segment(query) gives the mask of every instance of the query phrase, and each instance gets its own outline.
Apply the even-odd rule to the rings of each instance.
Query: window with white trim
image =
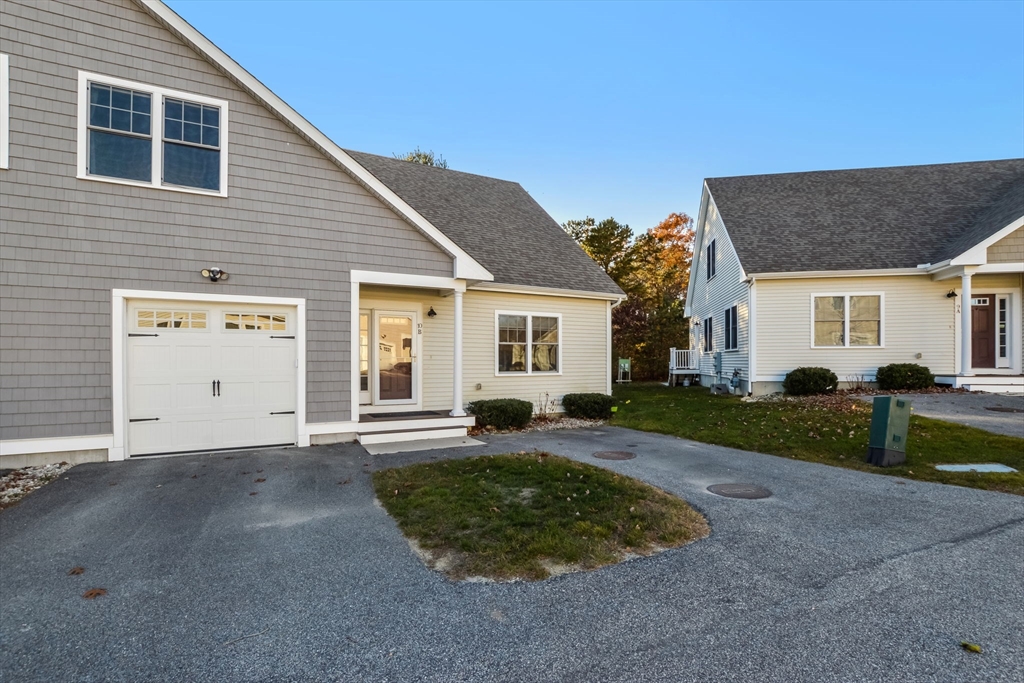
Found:
[[[737,306],[733,306],[725,310],[724,325],[724,350],[738,350],[738,311]]]
[[[703,342],[704,352],[709,353],[713,350],[713,317],[708,317],[704,319],[703,330]]]
[[[713,239],[708,245],[706,249],[706,279],[709,281],[715,277],[716,273],[716,254],[717,256],[716,240]]]
[[[10,114],[9,64],[9,55],[0,54],[0,170],[9,168]]]
[[[812,300],[812,347],[882,347],[882,294],[843,294],[841,295],[813,295]]]
[[[79,72],[79,146],[78,177],[119,183],[138,184],[172,190],[226,196],[227,174],[227,102],[116,78]]]
[[[556,314],[537,314],[510,312],[497,312],[496,317],[496,373],[501,374],[556,374],[560,372],[561,364],[561,346],[560,342],[561,324],[561,316]]]

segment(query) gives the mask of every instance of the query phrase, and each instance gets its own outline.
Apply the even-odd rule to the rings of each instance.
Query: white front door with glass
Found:
[[[417,313],[408,311],[362,310],[360,316],[360,404],[365,405],[415,405],[419,403],[419,377],[418,358],[421,331]]]

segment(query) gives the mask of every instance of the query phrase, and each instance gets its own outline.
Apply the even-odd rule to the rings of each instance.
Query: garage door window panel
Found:
[[[274,331],[287,331],[287,316],[283,314],[259,313],[225,313],[224,330],[265,332]]]
[[[136,315],[136,327],[140,329],[179,329],[206,330],[208,314],[204,311],[180,311],[158,310],[137,310]]]

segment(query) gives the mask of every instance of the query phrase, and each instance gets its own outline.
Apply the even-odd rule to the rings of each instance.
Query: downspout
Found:
[[[612,343],[612,309],[620,305],[626,297],[622,296],[613,302],[609,300],[609,305],[607,311],[607,339],[608,367],[606,392],[609,397],[612,393],[612,386],[615,363],[614,354]]]

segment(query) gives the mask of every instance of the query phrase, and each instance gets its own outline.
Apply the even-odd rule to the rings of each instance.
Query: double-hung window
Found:
[[[883,295],[879,293],[867,293],[863,294],[812,295],[812,348],[830,347],[883,347]]]
[[[706,279],[709,281],[715,277],[716,271],[716,240],[711,240],[706,249]]]
[[[78,178],[148,186],[172,190],[226,196],[227,172],[227,102],[115,78],[79,72],[79,147]]]
[[[703,330],[703,348],[704,352],[709,353],[713,351],[713,317],[708,317],[704,319]]]
[[[733,306],[725,310],[724,323],[724,350],[738,350],[738,315],[737,306]]]
[[[547,373],[556,374],[560,372],[561,346],[560,342],[561,326],[561,316],[556,314],[536,314],[512,312],[496,312],[496,374],[536,374]]]

